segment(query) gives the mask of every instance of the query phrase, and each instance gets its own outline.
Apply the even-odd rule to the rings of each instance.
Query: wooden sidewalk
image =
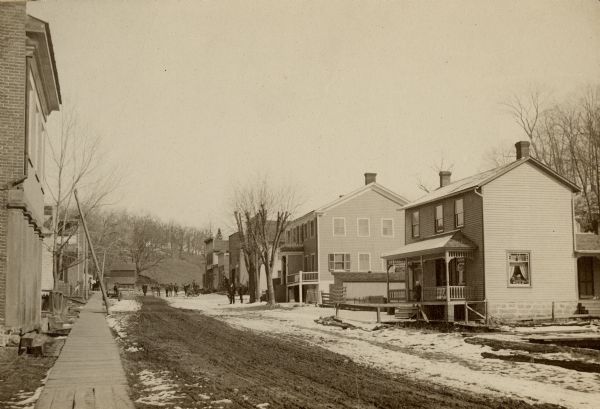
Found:
[[[84,307],[67,340],[59,357],[50,372],[46,384],[34,409],[131,409],[135,408],[129,397],[127,380],[121,362],[118,348],[105,319],[105,312],[100,295],[95,292]]]

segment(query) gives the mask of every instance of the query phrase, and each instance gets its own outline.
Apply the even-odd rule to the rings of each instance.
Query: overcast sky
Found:
[[[524,138],[500,104],[512,94],[538,84],[559,97],[600,81],[600,1],[504,1],[254,1],[46,0],[27,4],[29,13],[50,23],[63,97],[73,104],[90,129],[103,134],[103,143],[115,164],[126,163],[128,171],[118,205],[196,226],[226,227],[229,223],[228,205],[233,185],[257,174],[268,174],[273,180],[298,186],[304,199],[302,210],[309,210],[363,185],[363,172],[378,172],[378,182],[413,200],[423,193],[416,188],[419,179],[432,186],[437,185],[436,163],[453,164],[453,178],[465,177],[485,167],[483,157],[490,148]]]

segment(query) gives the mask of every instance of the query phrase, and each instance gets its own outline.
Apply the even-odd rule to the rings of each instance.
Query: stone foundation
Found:
[[[488,302],[487,312],[490,319],[495,319],[503,321],[512,321],[534,319],[549,319],[553,317],[553,308],[554,310],[554,318],[566,318],[576,313],[577,305],[577,301],[554,301],[524,301],[520,302]]]

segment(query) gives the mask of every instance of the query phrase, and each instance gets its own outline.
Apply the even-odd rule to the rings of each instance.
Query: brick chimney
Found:
[[[364,174],[365,180],[365,185],[376,182],[376,179],[377,173],[366,173]]]
[[[439,172],[440,184],[440,188],[449,185],[451,182],[451,172],[449,171],[441,171]]]
[[[530,142],[528,141],[520,141],[515,144],[516,152],[516,159],[519,160],[523,158],[526,158],[530,156],[530,150],[529,152]]]

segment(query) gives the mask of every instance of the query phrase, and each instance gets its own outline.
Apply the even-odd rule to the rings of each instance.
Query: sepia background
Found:
[[[101,135],[106,165],[126,169],[117,205],[189,224],[232,226],[228,199],[233,186],[259,174],[297,187],[304,200],[300,211],[309,210],[363,184],[363,172],[378,172],[378,181],[412,200],[421,195],[418,184],[435,187],[439,168],[451,168],[455,179],[492,166],[490,150],[511,145],[524,136],[503,105],[512,95],[526,94],[532,89],[541,90],[547,101],[563,100],[591,85],[597,85],[600,75],[600,7],[597,1],[510,1],[500,2],[460,1],[429,2],[321,1],[83,1],[47,0],[28,4],[29,13],[50,23],[65,104],[73,108],[89,131]]]

